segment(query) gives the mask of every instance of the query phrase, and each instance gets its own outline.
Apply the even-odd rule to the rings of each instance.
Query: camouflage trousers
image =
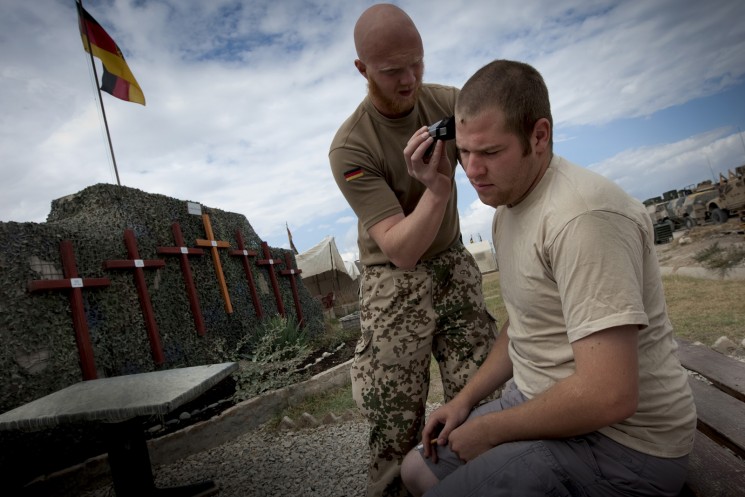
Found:
[[[472,256],[461,243],[433,258],[420,263],[412,270],[403,270],[390,265],[364,267],[361,277],[360,292],[361,337],[357,345],[351,371],[353,394],[357,404],[370,425],[367,496],[408,496],[400,478],[400,465],[403,458],[418,442],[423,427],[429,386],[431,355],[437,360],[442,379],[445,399],[449,400],[462,388],[486,357],[496,336],[496,323],[486,309],[483,298],[481,274]]]

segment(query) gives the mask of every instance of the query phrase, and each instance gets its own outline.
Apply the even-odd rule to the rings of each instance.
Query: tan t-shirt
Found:
[[[532,398],[575,371],[571,342],[610,327],[630,324],[639,326],[639,400],[637,412],[623,422],[598,430],[619,443],[644,453],[662,457],[679,457],[691,452],[696,423],[696,414],[687,374],[675,354],[676,348],[666,306],[655,249],[651,221],[642,204],[629,196],[613,183],[599,175],[556,156],[535,190],[513,208],[499,207],[495,213],[493,235],[500,272],[500,285],[509,316],[509,350],[517,386],[528,398]]]
[[[367,232],[369,228],[392,215],[400,213],[408,215],[414,210],[425,190],[424,185],[408,174],[403,151],[409,139],[421,126],[428,126],[453,114],[455,101],[458,92],[457,88],[428,84],[424,84],[414,110],[406,117],[395,119],[386,118],[377,111],[367,97],[341,126],[331,144],[329,156],[333,176],[342,193],[358,218],[358,242],[361,263],[365,265],[382,264],[390,262]],[[433,242],[421,259],[427,259],[452,246],[460,237],[456,187],[454,180],[450,197],[440,229]],[[447,152],[454,171],[457,166],[454,140],[447,143]]]

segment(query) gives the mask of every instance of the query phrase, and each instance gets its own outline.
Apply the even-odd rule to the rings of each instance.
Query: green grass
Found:
[[[745,280],[724,281],[720,280],[707,280],[676,276],[665,276],[663,279],[669,316],[675,331],[675,336],[691,341],[699,341],[710,347],[720,336],[726,336],[739,344],[745,337],[745,306],[742,301],[745,296]],[[339,415],[347,410],[357,408],[352,398],[350,385],[329,391],[321,396],[314,397],[284,412],[277,419],[277,423],[285,414],[294,420],[305,411],[322,418],[328,411]],[[483,292],[487,307],[497,319],[500,326],[507,320],[507,313],[501,295],[499,284],[499,273],[490,273],[483,277]],[[439,375],[438,369],[433,361],[431,368],[432,381],[438,381]],[[441,395],[434,398],[430,397],[430,401],[441,401]]]
[[[694,259],[706,268],[717,272],[722,276],[726,275],[730,270],[739,266],[745,259],[745,249],[734,246],[726,249],[720,247],[717,241],[707,248],[702,250],[694,255]]]
[[[699,341],[710,346],[721,336],[726,336],[738,344],[745,340],[745,280],[706,280],[677,276],[663,277],[669,316],[674,328],[676,336],[691,341]]]
[[[356,403],[352,397],[351,386],[347,385],[348,386],[333,388],[321,394],[309,397],[301,403],[290,407],[284,410],[270,422],[269,426],[276,429],[279,425],[285,415],[296,422],[303,413],[308,413],[320,420],[328,413],[333,413],[339,417],[349,410],[351,410],[358,414]]]

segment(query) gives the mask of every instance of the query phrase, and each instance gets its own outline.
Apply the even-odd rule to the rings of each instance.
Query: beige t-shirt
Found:
[[[425,190],[424,185],[409,175],[403,154],[407,142],[418,129],[453,115],[455,100],[458,92],[457,88],[428,84],[424,84],[416,105],[410,114],[402,118],[390,119],[383,116],[377,111],[367,97],[341,126],[331,144],[329,155],[332,173],[339,188],[358,218],[358,242],[361,263],[365,265],[382,264],[390,262],[367,232],[369,228],[392,215],[400,213],[408,215],[414,210]],[[433,242],[421,259],[427,259],[452,246],[460,237],[456,187],[454,180],[450,197],[440,229]],[[455,145],[453,140],[448,142],[447,151],[454,172],[457,166]]]
[[[676,348],[666,306],[655,249],[651,221],[642,204],[629,196],[613,183],[599,175],[554,156],[545,175],[535,189],[522,202],[511,208],[500,206],[495,214],[493,234],[500,272],[500,285],[509,316],[510,353],[516,385],[528,398],[532,398],[575,371],[571,342],[616,325],[639,325],[639,400],[637,412],[623,422],[598,430],[619,443],[644,453],[662,457],[679,457],[691,452],[696,422],[696,414],[687,374],[675,354]]]

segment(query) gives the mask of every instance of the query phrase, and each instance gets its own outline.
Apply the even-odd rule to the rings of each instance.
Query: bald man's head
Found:
[[[397,6],[390,4],[376,4],[364,11],[356,23],[354,31],[354,40],[358,58],[367,64],[382,53],[386,53],[402,45],[418,45],[421,49],[422,43],[420,35],[411,18]]]
[[[383,114],[389,117],[399,117],[408,113],[414,108],[420,87],[423,73],[423,49],[421,37],[411,18],[402,9],[390,4],[377,4],[367,9],[359,18],[354,28],[354,40],[358,58],[354,63],[358,70],[368,81],[370,97],[374,106]]]

